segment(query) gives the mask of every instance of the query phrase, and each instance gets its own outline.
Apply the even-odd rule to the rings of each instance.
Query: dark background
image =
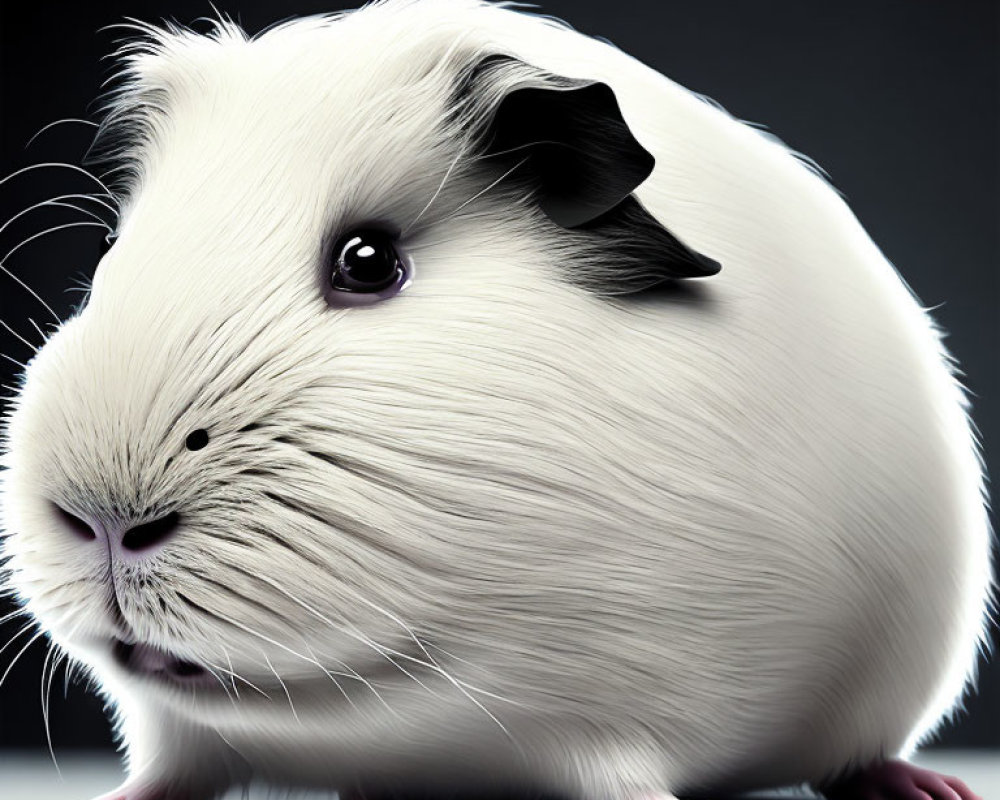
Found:
[[[550,0],[540,10],[567,20],[582,32],[606,38],[687,87],[714,98],[736,116],[763,125],[823,166],[872,236],[928,308],[950,334],[946,343],[960,362],[973,396],[973,417],[981,431],[988,464],[998,460],[1000,285],[998,130],[1000,5],[993,0],[857,0],[821,3],[804,0],[675,0]],[[126,31],[97,29],[130,16],[154,22],[166,17],[188,24],[213,11],[207,0],[127,0],[90,3],[0,2],[0,119],[2,123],[2,176],[30,164],[51,161],[79,164],[93,128],[77,123],[59,124],[25,146],[44,125],[68,117],[95,119],[96,98],[113,67],[105,56]],[[80,227],[53,232],[23,246],[5,264],[65,319],[81,296],[66,289],[86,281],[97,263],[100,228]],[[45,646],[41,640],[27,650],[0,688],[0,747],[45,747],[40,682]],[[111,745],[100,701],[81,685],[71,685],[65,700],[61,671],[52,686],[51,729],[56,750]],[[968,713],[941,734],[941,746],[1000,748],[1000,669],[996,662],[984,667],[978,695],[967,700]],[[0,220],[56,194],[94,191],[96,185],[68,169],[39,169],[0,184]],[[284,17],[347,8],[349,3],[217,0],[216,5],[253,33]],[[45,328],[53,320],[43,306],[10,277],[0,274],[0,318],[34,344],[42,339],[29,320]],[[0,255],[47,227],[88,219],[81,213],[51,208],[31,212],[0,234]],[[25,363],[32,351],[0,327],[0,353]],[[9,399],[20,368],[0,357],[1,403]],[[20,629],[17,620],[0,625],[0,647]],[[19,649],[25,636],[0,656],[0,676]]]

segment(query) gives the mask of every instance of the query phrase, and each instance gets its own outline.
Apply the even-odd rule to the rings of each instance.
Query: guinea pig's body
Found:
[[[277,784],[369,789],[468,784],[533,788],[588,800],[828,781],[883,757],[907,754],[956,704],[973,671],[991,575],[981,469],[962,394],[933,323],[834,191],[784,148],[609,45],[547,20],[473,2],[395,1],[336,18],[287,23],[249,42],[230,24],[213,37],[164,33],[129,62],[131,83],[118,108],[138,133],[127,149],[132,177],[115,246],[98,269],[89,302],[34,358],[10,423],[3,504],[12,584],[55,641],[93,675],[115,706],[131,775],[120,796],[204,798],[253,776]],[[720,274],[659,291],[597,293],[574,279],[574,235],[470,163],[445,126],[461,68],[497,51],[555,76],[610,85],[629,128],[657,165],[633,195],[684,244],[723,265]],[[330,308],[315,288],[316,254],[326,236],[369,218],[401,228],[414,274],[401,294],[367,308]],[[104,530],[175,509],[181,527],[151,555],[119,552],[65,532],[53,504]],[[171,680],[137,666],[126,646],[200,665],[219,682]],[[583,242],[592,273],[614,281],[614,247],[601,262]],[[191,430],[208,431],[207,447],[184,450]]]

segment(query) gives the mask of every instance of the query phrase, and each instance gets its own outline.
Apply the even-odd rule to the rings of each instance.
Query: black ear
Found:
[[[615,244],[617,257],[627,259],[627,254],[642,258],[643,264],[631,264],[643,276],[641,288],[628,276],[629,264],[624,263],[618,273],[622,283],[614,293],[634,291],[667,279],[711,276],[721,270],[719,263],[688,248],[649,214],[631,192],[652,173],[655,158],[637,141],[623,118],[613,90],[605,83],[573,80],[544,73],[507,56],[490,55],[473,68],[464,87],[473,92],[476,83],[513,64],[539,79],[531,85],[517,86],[502,96],[482,130],[483,156],[518,174],[533,186],[539,206],[552,221],[565,228],[586,231]]]
[[[615,207],[652,173],[654,157],[639,144],[621,116],[616,98],[610,87],[602,82],[567,88],[526,87],[513,90],[502,99],[492,123],[489,153],[510,155],[512,161],[528,158],[526,168],[537,182],[539,207],[559,226],[573,228],[592,221]]]

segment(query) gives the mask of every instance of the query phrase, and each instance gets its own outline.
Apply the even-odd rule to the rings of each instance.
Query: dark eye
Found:
[[[327,298],[332,305],[355,305],[374,302],[393,296],[405,286],[409,277],[407,265],[399,253],[393,236],[385,231],[372,228],[356,229],[341,237],[335,244],[331,252],[332,268],[328,285]]]

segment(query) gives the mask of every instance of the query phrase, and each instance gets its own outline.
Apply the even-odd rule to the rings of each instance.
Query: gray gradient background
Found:
[[[966,374],[989,465],[998,460],[1000,258],[998,139],[1000,5],[989,0],[854,0],[829,4],[799,0],[664,2],[653,0],[550,0],[541,9],[566,20],[586,34],[601,35],[687,87],[714,98],[736,116],[763,125],[825,168],[867,230],[928,308],[950,334],[947,343]],[[91,129],[80,125],[60,125],[24,146],[44,125],[65,117],[93,118],[93,103],[112,67],[105,56],[123,32],[97,29],[130,15],[151,22],[167,16],[186,24],[212,11],[207,1],[147,0],[96,3],[0,2],[0,118],[2,129],[1,175],[40,161],[80,162]],[[44,236],[14,253],[7,265],[65,318],[80,296],[64,291],[91,275],[98,256],[98,228],[81,228]],[[45,649],[41,641],[30,648],[0,688],[0,748],[45,748],[39,681]],[[99,701],[81,685],[71,685],[64,701],[61,672],[52,690],[51,731],[57,754],[84,747],[109,747],[111,737]],[[1000,748],[1000,668],[985,666],[978,695],[968,699],[968,713],[942,733],[942,746]],[[0,186],[0,221],[34,202],[62,193],[93,190],[92,184],[66,170],[39,170]],[[240,19],[251,33],[289,15],[334,10],[351,3],[218,0],[218,8]],[[28,317],[45,326],[48,313],[9,277],[0,275],[0,317],[28,339],[40,341]],[[30,215],[0,235],[0,256],[34,233],[84,216],[50,209]],[[31,351],[0,328],[0,353],[24,362]],[[0,358],[0,383],[15,386],[18,367]],[[0,628],[0,646],[19,628],[10,622]],[[18,645],[0,656],[2,673]]]

